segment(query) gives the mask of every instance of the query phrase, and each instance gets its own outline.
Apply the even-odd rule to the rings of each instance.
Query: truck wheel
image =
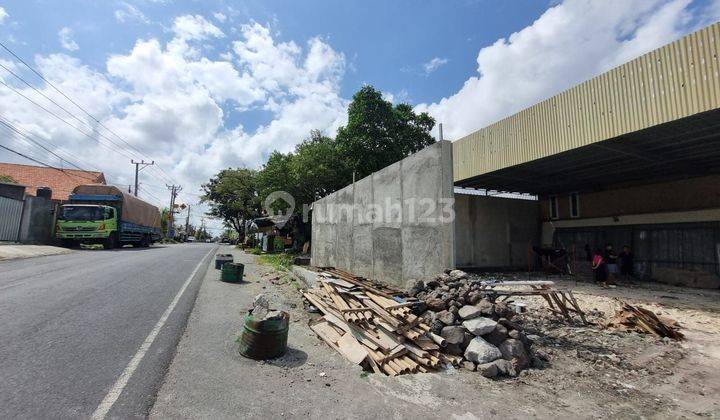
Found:
[[[150,238],[146,235],[144,235],[141,241],[141,247],[145,247],[145,248],[150,246]]]
[[[117,234],[118,233],[114,232],[110,234],[110,235],[103,243],[103,248],[106,249],[112,249],[117,247],[118,245],[118,241]]]

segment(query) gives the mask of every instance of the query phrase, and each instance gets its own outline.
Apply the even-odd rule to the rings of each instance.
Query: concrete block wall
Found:
[[[454,266],[454,237],[452,157],[452,143],[443,140],[313,203],[311,265],[336,267],[360,276],[402,286],[410,279],[433,277],[446,268]]]
[[[456,220],[455,229],[456,267],[509,268],[518,268],[527,267],[528,253],[528,244],[538,245],[540,238],[540,211],[538,201],[462,194],[456,194],[455,199]]]

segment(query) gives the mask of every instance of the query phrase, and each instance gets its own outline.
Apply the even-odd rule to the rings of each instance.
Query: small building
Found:
[[[52,190],[52,195],[51,199],[55,201],[66,201],[74,188],[79,185],[94,184],[106,185],[106,180],[103,172],[85,171],[79,170],[18,164],[0,162],[0,176],[4,175],[10,177],[18,183],[26,187],[25,195],[26,194],[34,197],[38,188],[46,187]]]

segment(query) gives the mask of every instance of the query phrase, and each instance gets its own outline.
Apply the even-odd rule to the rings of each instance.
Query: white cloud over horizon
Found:
[[[643,54],[679,38],[695,28],[687,27],[694,18],[702,25],[711,23],[720,17],[720,2],[716,1],[711,9],[698,11],[703,16],[692,16],[691,0],[611,0],[600,2],[589,0],[567,0],[550,8],[530,25],[481,49],[477,56],[477,75],[468,78],[458,91],[433,103],[416,105],[416,110],[429,112],[443,126],[446,138],[454,140],[519,111]]]
[[[9,17],[9,15],[4,8],[0,6],[0,25],[4,24],[5,20]]]

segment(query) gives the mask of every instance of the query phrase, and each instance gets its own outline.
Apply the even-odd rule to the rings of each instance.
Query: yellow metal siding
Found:
[[[455,141],[453,147],[454,180],[458,181],[544,157],[720,107],[720,88],[718,54],[718,41],[720,37],[720,23],[716,23],[622,65],[546,100]]]

